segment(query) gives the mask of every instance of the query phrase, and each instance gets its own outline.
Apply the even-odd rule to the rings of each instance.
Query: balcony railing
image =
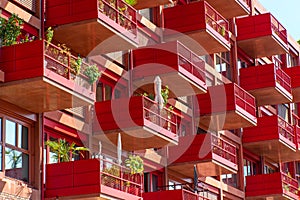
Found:
[[[290,92],[291,92],[291,80],[290,76],[287,75],[282,69],[278,68],[276,70],[275,76],[277,77],[275,78],[277,83],[278,83],[286,90]]]
[[[211,6],[207,3],[205,1],[205,12],[206,24],[210,26],[211,27],[228,41],[229,41],[229,24],[227,20],[222,16]]]
[[[253,116],[256,116],[256,108],[255,97],[250,94],[246,91],[240,87],[238,86],[237,85],[234,89],[235,97],[235,104],[246,111],[247,112]]]
[[[50,43],[45,42],[45,64],[44,64],[46,68],[67,79],[73,81],[75,81],[78,85],[86,88],[90,86],[89,82],[89,78],[83,74],[84,70],[90,65],[82,61],[82,64],[80,70],[76,75],[76,73],[75,69],[77,64],[77,59],[75,56],[71,55],[69,51],[64,47],[60,47]],[[92,84],[91,87],[91,91],[94,91],[94,88]]]
[[[9,1],[14,2],[18,4],[19,4],[29,10],[35,13],[37,8],[37,1],[35,0],[11,0]]]
[[[91,197],[98,197],[101,195],[108,195],[119,200],[120,198],[137,200],[141,198],[143,181],[143,175],[139,174],[131,174],[130,169],[109,160],[104,155],[100,155],[101,158],[95,159],[80,160],[69,162],[64,162],[48,164],[46,166],[46,175],[45,194],[46,198],[75,196],[80,197],[77,199],[86,199],[81,195],[88,195]]]
[[[287,32],[286,30],[276,18],[275,19],[273,15],[271,15],[271,26],[272,30],[280,39],[286,43],[287,43]]]
[[[104,159],[100,159],[100,163],[101,184],[133,195],[141,197],[142,193],[143,176],[139,174],[131,175],[130,173],[130,169],[110,161]]]
[[[214,153],[225,159],[230,161],[235,164],[237,164],[236,151],[236,146],[233,145],[223,139],[220,138],[212,134],[211,133],[212,139],[212,143],[213,153]]]
[[[282,178],[282,186],[284,190],[284,192],[288,192],[293,194],[298,195],[298,181],[295,179],[291,177],[284,173],[281,174]]]
[[[137,27],[136,10],[132,7],[123,1],[121,0],[98,0],[98,8],[99,12],[105,15],[125,29],[131,32],[136,36],[137,34]]]
[[[179,42],[178,43],[178,47],[177,45],[178,51],[179,61],[179,65],[186,69],[189,72],[202,81],[205,82],[206,75],[205,72],[205,63],[199,56]]]
[[[288,140],[293,143],[296,144],[296,139],[297,139],[295,135],[293,126],[291,125],[283,119],[282,118],[278,116],[278,131],[280,135]]]
[[[177,135],[177,128],[178,118],[179,116],[169,108],[164,107],[161,111],[160,108],[159,110],[158,103],[146,97],[143,97],[144,104],[143,111],[144,118],[159,126],[164,128],[170,131],[176,135]]]

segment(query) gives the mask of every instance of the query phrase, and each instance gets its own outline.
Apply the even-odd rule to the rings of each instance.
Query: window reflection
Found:
[[[6,120],[5,127],[5,131],[6,143],[9,144],[14,145],[15,147],[16,143],[16,123],[12,121],[8,120]]]
[[[5,175],[11,177],[28,182],[29,174],[29,157],[28,155],[16,150],[5,147]]]

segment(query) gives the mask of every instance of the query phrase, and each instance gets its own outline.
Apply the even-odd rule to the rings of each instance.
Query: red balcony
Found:
[[[176,200],[209,200],[209,198],[203,197],[192,192],[183,189],[180,189],[176,190],[166,190],[162,191],[152,192],[143,193],[143,200],[163,200],[161,199],[167,200],[171,199]]]
[[[170,97],[181,96],[187,96],[197,94],[205,93],[207,88],[205,81],[206,77],[205,70],[205,62],[190,50],[179,42],[176,41],[166,43],[153,46],[137,49],[133,51],[134,61],[134,67],[133,75],[134,83],[137,88],[142,88],[149,93],[154,94],[154,88],[153,84],[155,76],[159,75],[162,80],[162,85],[168,85],[171,91]]]
[[[231,18],[250,14],[250,6],[251,8],[250,0],[227,0],[223,1],[207,0],[206,1],[219,12],[227,19],[231,19]]]
[[[57,198],[82,199],[91,199],[93,198],[135,200],[141,199],[142,187],[142,175],[130,175],[130,169],[121,166],[103,159],[90,159],[88,160],[82,160],[71,162],[65,162],[46,165],[46,183],[45,198]]]
[[[195,110],[195,115],[201,127],[213,130],[228,130],[251,126],[256,125],[256,109],[255,98],[236,84],[232,83],[228,84],[220,85],[216,86],[212,86],[208,88],[208,93],[204,94],[197,95],[197,97],[199,108]]]
[[[280,172],[275,172],[277,173],[269,174],[263,174],[251,176],[246,176],[246,199],[264,199],[293,200],[297,200],[299,199],[298,190],[298,184],[297,180],[294,179],[285,174]]]
[[[117,139],[118,133],[121,133],[122,141],[127,141],[122,144],[124,149],[129,151],[146,149],[151,148],[159,148],[168,145],[177,144],[178,140],[177,131],[180,120],[180,116],[166,108],[159,110],[157,103],[146,97],[142,96],[135,96],[133,97],[101,102],[95,102],[95,109],[97,117],[94,126],[95,136],[101,138],[108,138],[112,143],[117,144]]]
[[[67,44],[75,51],[85,56],[89,54],[93,55],[130,49],[136,47],[138,43],[136,25],[137,27],[136,16],[136,10],[121,0],[67,0],[63,1],[59,0],[47,0],[47,11],[46,22],[47,26],[57,27],[55,29],[54,38],[59,42]]]
[[[194,165],[197,165],[198,174],[201,174],[201,176],[217,176],[223,174],[231,174],[237,172],[237,164],[236,147],[229,142],[222,139],[221,138],[209,133],[203,134],[180,137],[178,146],[169,147],[169,161],[172,163],[169,167],[169,169],[179,172],[184,175],[190,177],[194,177]]]
[[[38,113],[93,104],[95,97],[94,85],[90,85],[86,76],[80,73],[79,75],[75,76],[71,67],[73,62],[77,59],[69,54],[63,53],[61,49],[51,44],[48,47],[42,40],[32,42],[4,47],[1,48],[0,55],[0,67],[5,73],[5,82],[1,84],[0,94],[0,98],[32,112]],[[83,64],[82,69],[87,66],[87,64]]]
[[[258,106],[265,105],[273,105],[285,103],[290,103],[293,97],[291,93],[291,79],[284,71],[273,64],[268,64],[266,65],[258,66],[240,69],[240,85],[246,90],[250,93],[256,98]]]
[[[291,85],[293,98],[293,102],[300,102],[300,66],[294,66],[296,67],[286,68],[284,70],[291,79]]]
[[[277,161],[284,162],[293,161],[296,155],[297,139],[295,135],[294,127],[288,123],[278,116],[264,116],[257,119],[257,126],[255,127],[244,128],[243,137],[243,146],[253,152],[259,155],[263,155],[270,158],[274,161],[279,162]]]
[[[241,18],[236,19],[237,29],[237,35],[238,46],[244,50],[248,55],[254,58],[258,58],[263,57],[275,55],[287,53],[288,48],[287,35],[287,30],[269,13],[257,15]]]
[[[156,7],[162,5],[168,4],[171,2],[168,0],[154,0],[148,1],[150,0],[138,0],[136,5],[133,6],[138,10],[147,8],[151,8]]]
[[[230,47],[229,36],[229,25],[225,18],[216,11],[209,4],[204,1],[197,2],[173,7],[164,9],[164,19],[166,31],[165,32],[165,40],[179,40],[185,45],[192,50],[198,54],[202,55],[215,53],[220,52],[229,51]],[[200,45],[195,44],[195,40],[198,44]]]

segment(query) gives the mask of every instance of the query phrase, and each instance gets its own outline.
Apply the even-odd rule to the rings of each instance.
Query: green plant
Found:
[[[74,75],[79,75],[82,64],[82,59],[79,55],[76,60],[72,58],[71,61],[70,65],[73,70],[72,73],[76,74]]]
[[[296,41],[299,43],[297,44],[300,44],[300,40]]]
[[[129,168],[130,169],[130,173],[133,175],[134,174],[142,174],[144,170],[144,166],[143,161],[140,157],[141,156],[135,155],[129,155],[129,156],[125,161],[125,166]]]
[[[163,98],[164,102],[164,106],[166,106],[168,101],[169,93],[169,88],[167,84],[164,89],[163,87],[161,90],[161,94]]]
[[[54,31],[53,31],[52,27],[48,27],[47,31],[46,32],[46,37],[47,47],[51,42],[52,40],[54,35]]]
[[[101,74],[97,66],[95,64],[93,65],[89,65],[84,71],[84,75],[86,75],[89,79],[89,83],[92,84],[96,81],[97,81],[99,77]]]
[[[9,159],[7,160],[7,164],[11,163],[11,168],[13,169],[17,168],[18,164],[20,164],[22,161],[22,153],[12,149],[8,149],[10,150],[6,150],[5,153],[8,157]]]
[[[85,147],[76,147],[76,145],[73,141],[71,144],[64,139],[59,138],[58,141],[54,141],[48,140],[45,142],[45,145],[49,146],[51,151],[54,153],[53,158],[58,161],[61,162],[68,162],[71,160],[71,156],[74,155],[78,155],[77,152],[82,153],[79,151],[89,151],[89,149]]]
[[[126,3],[132,6],[136,5],[137,4],[137,0],[125,0]]]
[[[219,33],[224,37],[226,33],[226,31],[225,27],[221,25],[221,27],[219,29]]]
[[[12,14],[7,20],[3,18],[0,18],[0,37],[2,46],[8,46],[12,45],[17,44],[17,39],[21,34],[21,28],[23,24],[24,23],[22,19],[17,16],[16,14]]]

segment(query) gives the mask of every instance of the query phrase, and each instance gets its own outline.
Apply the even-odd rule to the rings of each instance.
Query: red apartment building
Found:
[[[292,200],[299,199],[300,169],[300,129],[299,125],[300,79],[299,46],[280,22],[255,0],[138,0],[133,7],[121,0],[0,0],[0,17],[6,19],[16,13],[24,22],[20,38],[25,35],[35,36],[36,40],[7,46],[2,45],[0,51],[0,199],[93,199],[154,200],[158,199],[191,200],[287,199]],[[44,143],[48,140],[54,141],[60,138],[89,148],[90,152],[83,152],[84,156],[73,156],[71,162],[56,163],[52,150]],[[79,54],[83,59],[81,70],[94,63],[102,73],[98,81],[91,84],[83,70],[74,76],[71,67]],[[157,75],[161,78],[163,87],[169,86],[168,104],[161,109],[156,101],[149,98],[155,92],[153,80]],[[144,175],[130,175],[124,164],[129,153],[139,155],[144,163]],[[122,135],[122,165],[117,164],[118,135]],[[51,43],[44,41],[47,28],[53,27],[54,35]],[[66,51],[64,44],[71,50]]]

